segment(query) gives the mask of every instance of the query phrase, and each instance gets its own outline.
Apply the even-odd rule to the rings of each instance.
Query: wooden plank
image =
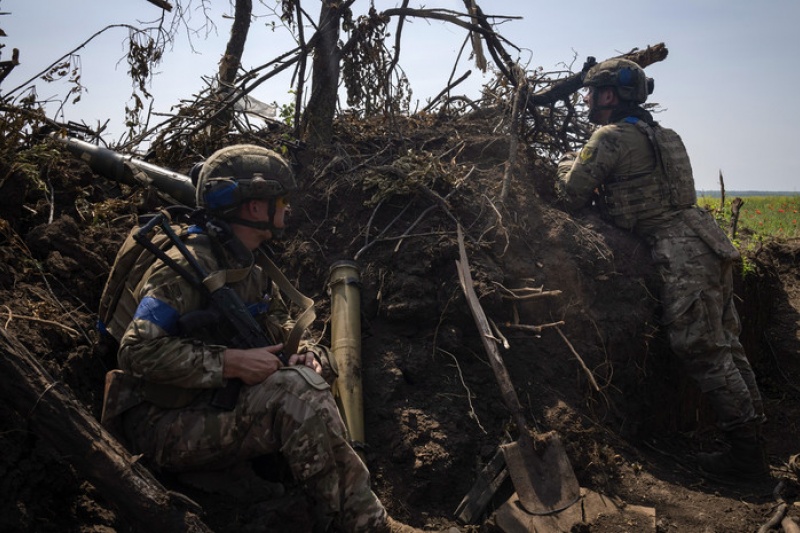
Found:
[[[463,524],[475,524],[480,520],[486,509],[499,488],[507,479],[509,475],[502,450],[498,448],[493,456],[480,472],[472,488],[459,505],[455,512],[456,519]]]

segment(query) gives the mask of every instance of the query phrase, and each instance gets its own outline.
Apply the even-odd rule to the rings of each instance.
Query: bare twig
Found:
[[[758,528],[758,533],[766,533],[768,532],[780,524],[784,517],[787,511],[788,505],[784,501],[777,506],[775,511],[768,521]]]
[[[530,325],[515,323],[505,323],[504,326],[508,328],[529,331],[537,333],[541,333],[544,329],[553,327],[557,327],[566,323],[563,321],[557,321],[559,322],[548,323],[537,325]]]
[[[501,298],[509,300],[513,300],[517,301],[526,300],[537,299],[543,297],[549,297],[560,296],[563,292],[560,290],[553,290],[549,291],[542,291],[537,293],[533,293],[524,295],[510,294],[502,294]]]
[[[14,314],[7,305],[3,305],[7,312],[8,317],[4,325],[4,329],[8,329],[8,326],[13,319],[19,319],[41,323],[61,328],[75,336],[80,336],[79,332],[65,325],[52,321],[29,316]]]
[[[474,419],[478,426],[484,434],[488,434],[484,427],[482,425],[479,419],[472,403],[472,393],[465,381],[459,364],[457,358],[451,353],[441,348],[436,348],[441,352],[451,357],[454,362],[462,385],[466,391],[466,394],[469,406],[468,416],[473,419]]]
[[[38,78],[44,75],[61,62],[68,58],[86,46],[97,37],[107,31],[117,28],[125,28],[132,32],[136,32],[141,31],[137,28],[127,24],[112,24],[114,25],[109,25],[96,32],[82,43],[57,59],[43,70],[16,87],[5,93],[6,97],[11,95],[24,88]]]
[[[574,348],[573,346],[557,325],[556,330],[559,334],[572,353],[578,361],[580,365],[586,374],[592,386],[596,392],[601,392],[601,390],[595,379],[593,374],[581,357]]]
[[[785,516],[781,521],[781,525],[785,533],[800,533],[800,528],[794,518],[789,516]]]
[[[409,226],[404,234],[400,236],[400,239],[395,247],[394,252],[396,253],[401,246],[404,238],[409,235],[412,229],[417,226],[428,213],[437,207],[435,204],[425,209],[413,223]],[[458,180],[454,186],[443,199],[446,203],[451,195],[457,191],[463,183],[465,183],[475,169],[474,165],[467,174],[462,179]]]
[[[417,226],[428,213],[433,210],[438,206],[435,205],[431,205],[422,212],[417,218],[406,230],[399,238],[394,250],[395,254],[399,250],[402,244],[404,239],[408,236],[413,228]]]
[[[510,239],[508,231],[503,224],[503,218],[501,213],[489,197],[483,194],[483,197],[494,212],[496,217],[496,225],[492,226],[484,231],[479,238],[479,242],[482,240],[484,235],[485,235],[492,229],[499,226],[498,232],[499,232],[505,237],[506,243],[500,256],[504,255],[510,245]]]
[[[364,242],[364,246],[367,246],[369,243],[369,235],[372,223],[378,211],[383,204],[383,199],[378,202],[378,203],[372,213],[368,221],[365,229]]]
[[[514,67],[517,70],[518,82],[515,89],[512,105],[512,111],[511,122],[509,128],[509,155],[505,165],[504,174],[500,197],[501,202],[505,202],[508,194],[511,179],[513,175],[513,169],[516,162],[519,140],[519,136],[520,122],[519,118],[520,112],[520,98],[523,88],[528,83],[519,65],[515,64]]]
[[[449,84],[438,94],[432,99],[431,99],[430,103],[423,108],[423,111],[428,111],[434,107],[443,96],[451,91],[455,87],[461,83],[465,80],[471,75],[471,71],[468,71],[455,81]]]
[[[396,223],[409,208],[414,202],[410,202],[410,203],[406,205],[396,217],[388,224],[384,228],[374,240],[366,243],[354,256],[354,259],[358,259],[362,253],[378,242],[382,240],[383,235]],[[368,239],[368,234],[366,236]]]
[[[488,320],[492,330],[501,344],[502,344],[505,349],[509,349],[510,345],[508,341],[491,318],[488,319]]]

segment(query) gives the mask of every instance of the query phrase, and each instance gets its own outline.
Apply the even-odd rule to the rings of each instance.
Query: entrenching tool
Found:
[[[519,433],[517,441],[501,446],[508,470],[521,505],[526,512],[535,515],[556,513],[569,507],[580,499],[580,487],[560,439],[554,431],[533,437],[527,426],[523,410],[509,375],[494,341],[488,321],[475,293],[466,254],[462,229],[458,226],[460,261],[456,261],[460,281],[486,350],[505,404],[511,412]]]

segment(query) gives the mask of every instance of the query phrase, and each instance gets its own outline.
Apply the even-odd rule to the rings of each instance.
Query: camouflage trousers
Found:
[[[177,409],[165,409],[146,403],[124,414],[125,431],[135,453],[143,453],[160,467],[172,471],[189,471],[207,468],[220,469],[261,455],[280,452],[287,462],[294,478],[303,485],[314,506],[315,522],[321,532],[334,522],[342,531],[355,532],[379,531],[386,524],[386,510],[370,488],[369,471],[347,441],[346,430],[329,387],[323,379],[308,368],[298,366],[281,369],[261,384],[243,387],[235,410],[222,411],[208,405],[208,397],[201,397],[188,407]]]
[[[672,236],[656,240],[652,252],[663,284],[660,294],[664,310],[663,322],[666,326],[672,350],[683,362],[691,378],[696,381],[715,411],[718,427],[723,431],[729,431],[745,424],[764,421],[763,403],[754,374],[739,338],[741,327],[733,299],[732,266],[731,261],[723,261],[700,239],[694,236]]]

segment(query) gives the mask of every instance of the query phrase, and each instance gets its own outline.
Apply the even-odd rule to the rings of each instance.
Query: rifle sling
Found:
[[[313,300],[300,293],[263,251],[259,249],[254,254],[256,263],[263,269],[289,299],[302,310],[287,338],[284,348],[284,353],[291,354],[296,353],[305,330],[312,324],[316,317]],[[243,280],[250,271],[250,267],[217,271],[209,275],[202,282],[208,291],[212,293],[228,283],[232,283]]]
[[[291,355],[297,352],[300,342],[305,331],[312,324],[316,317],[314,306],[314,301],[301,293],[285,276],[266,254],[262,249],[258,249],[255,253],[256,263],[264,269],[282,292],[296,305],[302,310],[295,323],[288,337],[284,346],[284,353]]]

